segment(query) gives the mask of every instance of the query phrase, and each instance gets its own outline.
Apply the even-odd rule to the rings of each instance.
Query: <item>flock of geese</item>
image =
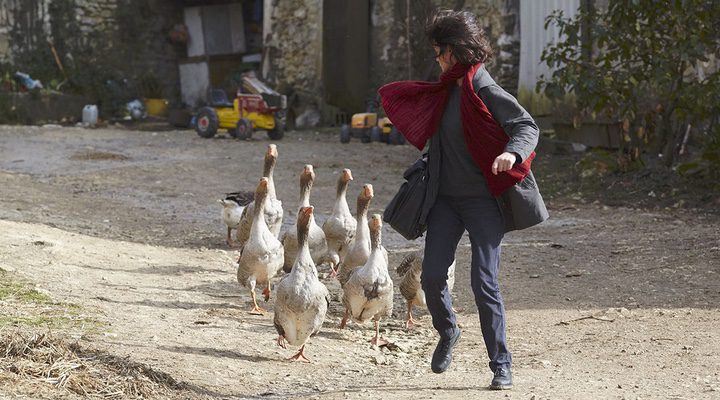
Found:
[[[330,301],[329,290],[320,280],[317,267],[322,266],[330,269],[329,278],[337,278],[342,289],[342,302],[346,311],[339,328],[344,328],[349,319],[362,323],[372,319],[375,325],[375,334],[371,341],[374,345],[381,346],[389,343],[379,335],[379,321],[392,315],[394,286],[388,270],[388,252],[382,245],[382,217],[377,214],[368,217],[368,210],[374,194],[372,184],[364,184],[358,196],[355,216],[350,212],[346,196],[349,184],[353,179],[351,171],[345,168],[339,175],[335,203],[331,214],[320,227],[315,220],[315,210],[309,201],[315,175],[312,165],[305,165],[300,176],[300,201],[295,225],[280,236],[283,214],[282,202],[277,198],[273,178],[278,152],[275,144],[269,144],[265,154],[263,172],[253,196],[242,192],[229,193],[220,202],[223,206],[222,216],[227,228],[227,244],[240,249],[237,271],[237,281],[249,290],[254,304],[250,314],[263,315],[266,311],[259,306],[256,296],[256,287],[262,287],[265,301],[271,297],[271,281],[281,270],[286,273],[275,286],[274,325],[278,333],[277,344],[286,349],[286,342],[300,349],[290,360],[308,360],[303,351],[310,336],[318,332],[323,324]],[[412,315],[412,305],[425,306],[425,297],[420,285],[422,253],[418,251],[407,256],[396,269],[401,279],[399,286],[402,295],[407,301],[407,314],[406,327],[410,330],[415,324]],[[448,276],[451,290],[454,282],[454,263]],[[236,231],[234,240],[231,234]]]

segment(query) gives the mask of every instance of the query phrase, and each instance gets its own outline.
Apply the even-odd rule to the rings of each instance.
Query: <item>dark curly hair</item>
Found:
[[[440,47],[442,52],[448,45],[458,62],[465,64],[471,64],[483,63],[492,56],[492,50],[483,29],[479,27],[475,15],[467,11],[456,11],[444,9],[437,9],[429,17],[425,29],[426,36],[432,45]]]

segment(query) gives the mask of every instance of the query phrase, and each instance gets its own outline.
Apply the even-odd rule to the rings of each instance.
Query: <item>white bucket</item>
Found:
[[[82,111],[82,123],[87,126],[94,126],[97,124],[98,114],[98,109],[96,105],[85,105]]]

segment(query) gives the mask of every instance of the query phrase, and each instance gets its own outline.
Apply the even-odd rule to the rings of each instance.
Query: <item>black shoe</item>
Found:
[[[447,339],[441,338],[433,354],[431,365],[432,371],[436,373],[441,373],[447,370],[452,361],[452,350],[460,339],[461,333],[460,329],[456,327],[456,333],[451,338]]]
[[[498,367],[495,371],[493,379],[489,388],[493,390],[508,390],[512,388],[512,373],[510,367]]]

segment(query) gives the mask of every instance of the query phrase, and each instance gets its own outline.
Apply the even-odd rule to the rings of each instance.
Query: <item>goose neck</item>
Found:
[[[263,170],[263,177],[267,177],[267,178],[271,179],[273,175],[274,169],[276,163],[276,159],[274,157],[266,156],[265,158]]]
[[[345,194],[343,192],[343,195],[337,197],[333,209],[333,214],[341,214],[345,215],[350,214],[350,211]]]
[[[309,247],[307,240],[304,240],[300,247],[293,267],[291,273],[296,274],[306,275],[314,269],[314,265],[312,259]]]
[[[268,194],[269,193],[256,193],[255,199],[255,203],[253,211],[254,216],[256,217],[260,215],[264,214],[264,210],[267,202]]]
[[[356,241],[363,243],[369,244],[369,238],[370,232],[369,230],[367,217],[365,212],[365,214],[358,214],[357,219],[356,237]]]
[[[312,182],[310,181],[306,183],[304,181],[301,185],[300,194],[300,207],[306,207],[310,206],[310,202],[309,200],[312,186]]]
[[[358,198],[357,205],[357,216],[358,222],[361,218],[367,222],[367,216],[370,200],[369,198]]]
[[[379,229],[371,229],[370,232],[370,236],[371,250],[375,250],[379,248],[381,244],[381,230]]]
[[[349,181],[343,179],[339,179],[337,183],[336,194],[337,198],[343,197],[343,199],[346,195],[347,190],[349,183]]]
[[[276,192],[275,188],[274,181],[272,174],[268,177],[268,198],[271,199],[276,199]]]
[[[307,247],[309,252],[309,245],[308,241],[309,231],[309,223],[306,225],[302,225],[298,224],[297,229],[297,235],[298,245],[301,250],[306,247]]]

